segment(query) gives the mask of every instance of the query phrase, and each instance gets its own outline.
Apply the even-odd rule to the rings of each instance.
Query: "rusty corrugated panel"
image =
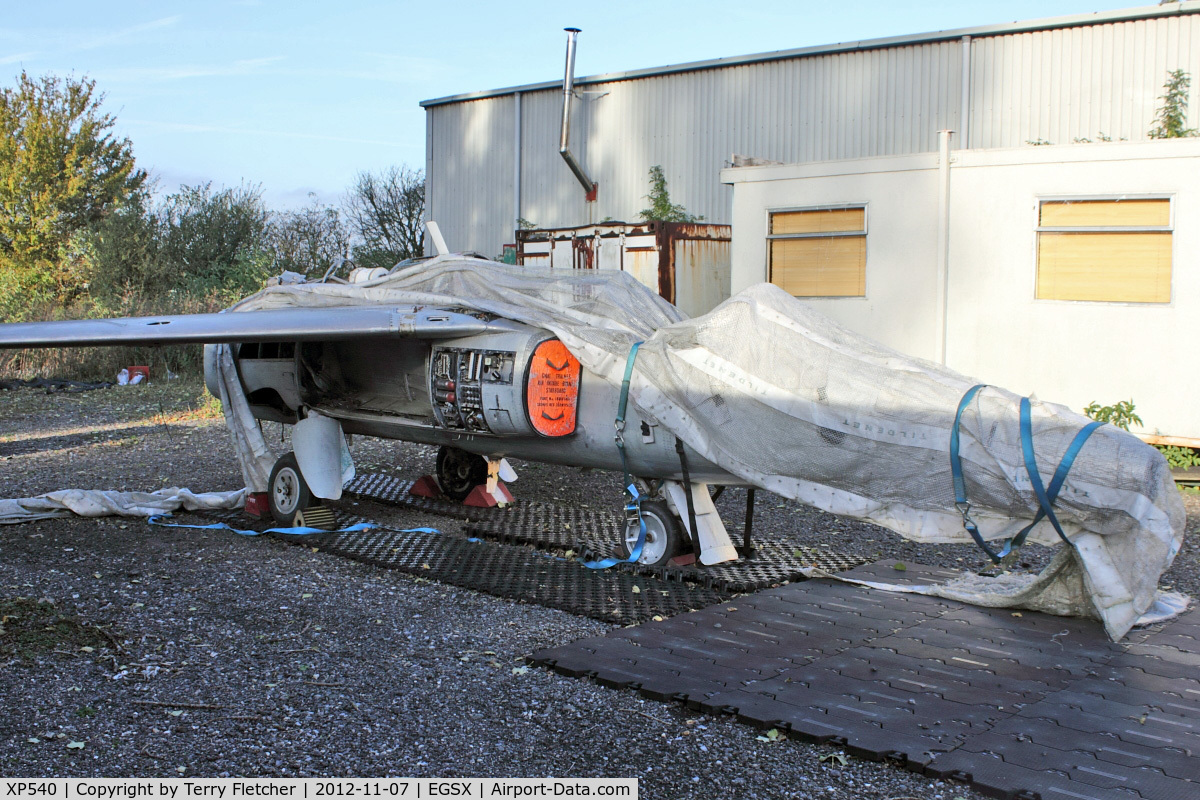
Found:
[[[658,289],[660,296],[672,303],[675,302],[673,248],[674,241],[672,235],[673,231],[670,225],[661,223],[653,223],[656,236],[656,245],[658,253]]]
[[[706,312],[729,295],[729,260],[730,226],[707,223],[649,223],[607,223],[551,229],[533,229],[516,231],[518,264],[584,269],[622,269],[672,302],[683,302],[682,308],[689,314]],[[570,254],[569,265],[552,254]],[[681,280],[687,291],[680,292]]]

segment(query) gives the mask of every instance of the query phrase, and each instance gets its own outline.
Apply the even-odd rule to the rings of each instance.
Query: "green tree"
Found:
[[[684,206],[671,203],[663,168],[659,165],[653,165],[649,171],[651,191],[646,197],[651,202],[651,206],[638,213],[643,221],[658,221],[692,223],[702,221],[703,216],[695,216],[687,212]]]
[[[1157,111],[1155,127],[1148,132],[1149,137],[1155,139],[1195,137],[1199,134],[1196,128],[1186,128],[1190,74],[1181,68],[1168,72],[1168,78],[1164,86],[1164,94],[1159,99],[1163,100],[1163,104]]]
[[[310,204],[304,208],[275,214],[272,224],[272,241],[276,257],[275,272],[289,270],[319,279],[350,256],[350,233],[340,212],[335,208],[318,202],[314,194],[310,194]]]
[[[148,208],[147,198],[140,197],[120,206],[75,238],[75,247],[84,254],[85,266],[80,285],[101,308],[116,314],[122,313],[121,303],[124,298],[141,297],[148,289],[159,290],[170,286],[170,278],[159,257],[159,243],[155,216]]]
[[[360,173],[346,196],[344,204],[348,221],[357,241],[353,248],[353,257],[357,266],[390,268],[400,261],[423,255],[423,231],[425,204],[425,179],[422,170],[394,166],[378,174],[367,172]]]
[[[38,302],[57,300],[70,291],[77,259],[70,253],[72,237],[123,204],[133,201],[143,190],[147,173],[136,168],[130,141],[113,135],[114,117],[100,110],[104,95],[95,92],[95,82],[86,78],[30,77],[22,71],[16,86],[0,89],[0,291],[6,299],[0,311],[11,319]]]
[[[184,185],[178,193],[167,196],[154,211],[160,278],[168,283],[163,286],[146,285],[145,289],[152,292],[169,286],[196,295],[218,293],[230,299],[238,298],[259,289],[274,272],[274,256],[270,240],[271,213],[262,201],[260,188],[244,186],[212,190],[211,183],[189,187]]]

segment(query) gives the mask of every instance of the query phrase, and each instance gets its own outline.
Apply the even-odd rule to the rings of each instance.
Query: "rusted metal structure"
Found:
[[[604,269],[625,271],[691,316],[706,313],[729,296],[731,226],[726,225],[651,221],[640,223],[611,222],[563,228],[518,230],[516,236],[516,260],[518,264],[576,269]]]

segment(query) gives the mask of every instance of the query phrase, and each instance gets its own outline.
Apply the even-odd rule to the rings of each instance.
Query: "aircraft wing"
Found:
[[[0,324],[0,348],[165,344],[283,341],[326,341],[376,337],[409,337],[436,339],[480,334],[488,330],[487,322],[463,313],[418,307],[374,306],[313,307],[186,315]]]

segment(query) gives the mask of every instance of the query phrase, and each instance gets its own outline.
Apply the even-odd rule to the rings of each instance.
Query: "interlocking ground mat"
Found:
[[[741,721],[807,741],[836,744],[858,757],[893,760],[919,773],[963,781],[994,797],[1051,800],[1173,800],[1200,796],[1200,774],[1194,754],[1200,753],[1200,609],[1165,624],[1132,631],[1121,643],[1110,642],[1099,622],[975,606],[925,596],[872,590],[833,580],[813,580],[762,591],[698,611],[537,652],[528,660],[569,676],[591,677],[612,688],[630,689],[655,700],[681,702],[696,710],[735,715]],[[867,580],[942,581],[952,573],[910,565],[900,573],[891,561],[864,566],[845,574]]]

